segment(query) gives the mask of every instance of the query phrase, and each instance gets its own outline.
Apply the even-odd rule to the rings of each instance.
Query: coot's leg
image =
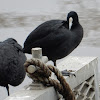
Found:
[[[54,63],[55,68],[56,66],[56,61],[57,60],[53,61]]]
[[[8,83],[6,87],[8,94],[9,97],[9,88]]]

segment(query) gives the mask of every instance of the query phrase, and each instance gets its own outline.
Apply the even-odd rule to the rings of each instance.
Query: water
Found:
[[[76,56],[97,56],[100,63],[100,60],[100,37],[100,14],[100,0],[15,0],[9,0],[9,2],[5,0],[0,0],[0,41],[2,41],[10,37],[11,37],[15,38],[18,42],[20,44],[23,46],[23,44],[26,38],[31,31],[36,27],[43,22],[47,20],[54,19],[66,19],[66,16],[69,11],[73,10],[77,12],[79,16],[80,22],[82,25],[84,29],[84,38],[78,48],[71,53],[71,55]],[[31,79],[30,79],[26,77],[24,82],[19,86],[14,88],[10,86],[10,93],[12,93],[15,91],[16,91],[27,84],[31,83]],[[0,86],[0,91],[3,91],[1,92],[0,93],[0,100],[2,100],[7,97],[7,93],[5,88],[1,87]],[[100,69],[99,67],[99,71],[100,73]]]

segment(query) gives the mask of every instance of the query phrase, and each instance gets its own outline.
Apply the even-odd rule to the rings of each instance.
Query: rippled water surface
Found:
[[[98,58],[100,55],[100,0],[15,0],[9,0],[9,2],[5,0],[0,0],[0,41],[2,41],[10,37],[11,37],[15,38],[18,42],[19,43],[23,46],[23,43],[30,32],[36,27],[43,22],[52,19],[65,19],[66,21],[67,13],[72,10],[73,10],[77,12],[78,13],[80,22],[84,29],[84,36],[83,40],[78,48],[71,53],[71,55],[78,56],[97,56]],[[12,93],[17,90],[24,86],[26,84],[30,84],[27,82],[31,82],[31,80],[27,78],[26,78],[24,82],[19,86],[15,88],[11,87],[10,88],[10,93]],[[0,87],[0,91],[3,91],[1,92],[0,93],[0,100],[2,100],[7,97],[6,89],[2,87]],[[100,62],[100,58],[99,58],[99,62]]]

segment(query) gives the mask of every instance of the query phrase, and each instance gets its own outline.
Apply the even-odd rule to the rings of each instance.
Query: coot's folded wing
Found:
[[[52,20],[48,21],[40,25],[34,30],[31,32],[24,43],[24,52],[27,52],[28,54],[29,49],[31,49],[33,47],[41,47],[46,46],[47,43],[54,45],[52,43],[56,44],[55,43],[55,41],[59,40],[59,36],[58,33],[59,35],[58,31],[59,33],[58,29],[61,27],[62,27],[64,21],[62,20]]]

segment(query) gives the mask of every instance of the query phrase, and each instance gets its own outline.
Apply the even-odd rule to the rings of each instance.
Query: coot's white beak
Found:
[[[71,16],[69,19],[69,29],[70,31],[73,23],[73,18]]]

